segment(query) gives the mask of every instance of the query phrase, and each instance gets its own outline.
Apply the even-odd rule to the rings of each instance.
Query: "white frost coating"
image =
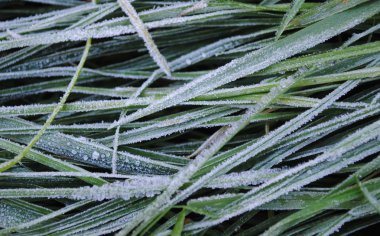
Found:
[[[290,169],[255,189],[247,193],[246,195],[254,194],[258,191],[277,181],[279,181],[287,176],[293,175],[299,172],[311,167],[327,161],[334,161],[345,153],[371,140],[375,139],[380,132],[380,120],[355,132],[326,152],[314,159]],[[289,186],[279,189],[275,188],[272,190],[257,195],[252,199],[248,199],[239,203],[224,209],[221,213],[222,217],[217,220],[219,223],[259,206],[293,190],[301,187],[309,183],[341,169],[349,164],[360,160],[369,155],[373,154],[373,151],[369,150],[369,153],[363,152],[359,153],[355,158],[343,162],[343,163],[328,170],[319,171],[313,176],[301,180],[295,185]],[[378,147],[375,152],[379,150]]]
[[[290,191],[298,189],[312,182],[330,174],[338,171],[345,167],[349,166],[348,165],[359,161],[370,155],[371,155],[380,151],[379,147],[376,147],[369,150],[362,151],[361,153],[358,153],[352,157],[351,156],[348,160],[344,159],[342,163],[338,163],[332,166],[331,168],[329,167],[319,171],[313,175],[309,176],[306,178],[301,180],[290,186],[287,186],[281,189],[278,189],[273,191],[267,195],[269,199],[265,197],[261,196],[257,199],[266,199],[263,201],[269,201],[274,199],[282,195],[286,194]],[[261,205],[261,200],[253,199],[250,204],[246,202],[242,203],[248,208],[243,209],[244,207],[241,208],[241,212],[258,204]],[[359,140],[354,144],[359,146],[365,143],[368,140]],[[319,162],[321,163],[327,161],[327,159],[323,160],[322,161],[319,157],[311,161]],[[332,158],[332,161],[337,158],[335,155],[335,158]],[[352,148],[348,146],[347,150]],[[335,149],[333,152],[337,154]],[[380,144],[377,141],[377,146]],[[338,154],[342,152],[339,150]],[[320,157],[324,156],[323,153]],[[368,130],[365,131],[368,132]],[[379,130],[376,131],[379,132]]]
[[[77,12],[93,10],[99,8],[99,5],[89,3],[87,4],[81,4],[80,6],[68,8],[61,10],[55,11],[51,11],[47,13],[30,16],[26,17],[18,18],[12,20],[4,21],[0,22],[0,29],[14,28],[18,28],[20,26],[39,24],[39,23],[44,21],[47,19],[52,19],[52,17],[54,17],[58,15],[64,15],[69,14],[73,12]]]
[[[54,67],[56,68],[51,68],[35,70],[22,71],[6,72],[0,73],[0,81],[12,79],[28,78],[33,77],[43,77],[64,76],[73,76],[71,75],[75,73],[75,67]]]
[[[251,40],[261,35],[270,33],[276,31],[272,29],[264,30],[250,34],[246,35],[241,35],[228,38],[220,40],[216,42],[200,48],[196,50],[182,56],[174,60],[169,63],[170,68],[174,71],[182,69],[190,65],[206,59],[219,53],[229,49],[233,48],[242,44],[248,40]],[[139,88],[134,95],[134,97],[138,97],[142,92],[146,88],[160,76],[161,70],[155,70],[152,74]],[[125,117],[124,115],[122,118],[112,124],[109,128],[112,128],[122,124]]]
[[[169,135],[176,132],[181,132],[198,126],[204,123],[230,114],[239,110],[235,109],[226,107],[219,107],[215,108],[211,107],[197,112],[189,112],[188,114],[175,118],[163,120],[153,124],[148,124],[140,128],[132,129],[123,133],[120,135],[119,144],[126,144],[137,143],[143,141],[149,140],[160,137]],[[110,142],[113,137],[112,136],[102,139],[101,142],[110,145]]]
[[[285,92],[295,83],[295,79],[292,77],[289,78],[281,80],[279,84],[275,87],[267,94],[261,97],[260,101],[252,108],[248,108],[246,112],[241,117],[239,121],[229,126],[226,126],[221,128],[205,141],[205,144],[192,162],[180,170],[161,194],[134,219],[130,222],[127,225],[123,230],[118,233],[118,235],[124,235],[131,231],[133,227],[134,227],[141,222],[149,220],[143,216],[147,214],[154,214],[169,202],[172,195],[196,173],[206,162],[210,158],[214,155],[233,137],[243,128],[249,123],[253,115],[260,112],[273,102],[277,97]]]
[[[27,34],[40,30],[48,29],[60,23],[65,21],[65,19],[70,18],[74,19],[80,16],[81,15],[91,11],[96,10],[101,7],[100,5],[90,4],[84,4],[85,7],[79,7],[69,8],[70,11],[62,11],[57,14],[45,19],[43,19],[28,25],[24,27],[19,27],[14,29],[16,33],[23,34]],[[100,9],[101,12],[104,9]],[[0,33],[0,37],[3,36]],[[106,4],[109,5],[111,4]]]
[[[118,2],[122,9],[128,16],[132,24],[135,28],[139,36],[140,37],[144,40],[146,48],[147,48],[152,58],[165,73],[167,76],[171,77],[171,74],[170,69],[167,62],[165,58],[160,52],[152,38],[152,37],[148,31],[147,27],[144,24],[138,15],[138,14],[134,8],[129,1],[130,0],[118,0]]]
[[[260,170],[246,171],[233,173],[221,176],[212,180],[208,185],[207,183],[206,187],[213,188],[230,188],[234,187],[243,186],[255,185],[269,180],[269,179],[274,177],[278,175],[283,170],[273,169],[262,169]]]
[[[109,100],[87,101],[82,101],[70,103],[65,104],[65,106],[62,112],[68,111],[79,112],[83,111],[86,112],[90,111],[99,110],[119,108],[125,108],[125,102],[128,101],[124,99],[122,100]],[[9,106],[4,106],[0,107],[0,116],[28,115],[46,114],[50,113],[54,109],[55,103],[51,104],[37,104],[27,105],[13,106],[15,107]],[[147,98],[136,98],[133,104],[134,106],[143,105],[147,105],[155,99],[147,96]]]
[[[115,11],[117,8],[118,10],[117,4],[113,3],[109,4],[106,4],[100,5],[101,7],[99,10],[88,15],[77,22],[73,24],[69,27],[66,29],[72,29],[78,27],[82,27],[87,26],[101,19]]]
[[[130,122],[145,116],[178,104],[203,94],[220,86],[263,69],[277,62],[287,58],[323,42],[332,37],[360,23],[372,15],[377,13],[380,3],[376,2],[370,12],[366,11],[361,11],[360,7],[354,9],[357,16],[354,20],[351,15],[344,12],[339,14],[343,23],[337,24],[335,16],[329,17],[321,21],[299,31],[269,46],[234,60],[227,64],[196,79],[168,95],[164,98],[150,105],[146,108],[141,109],[124,118],[122,123]]]
[[[131,180],[123,182],[115,182],[110,184],[106,184],[101,186],[81,187],[76,189],[69,197],[73,199],[81,200],[82,199],[100,201],[107,199],[111,199],[120,198],[127,200],[134,197],[140,198],[145,197],[152,197],[157,194],[161,191],[166,187],[166,183],[165,178],[158,177],[158,178],[150,177],[152,178],[144,178],[137,180]]]
[[[268,30],[265,30],[246,35],[241,35],[220,40],[216,42],[200,48],[196,50],[182,56],[176,59],[169,63],[169,65],[173,70],[178,70],[195,63],[217,54],[218,52],[222,52],[229,49],[237,46],[243,43],[247,40],[252,39],[258,36],[269,33],[275,31],[272,29]],[[154,81],[157,79],[161,72],[160,70],[155,70],[149,78],[149,79],[144,82],[138,89],[131,98],[134,97],[138,97],[142,92],[146,88]],[[123,115],[119,121],[113,123],[109,128],[112,128],[118,125],[122,124],[122,120],[125,119]]]
[[[346,82],[344,86],[341,86],[341,88],[336,90],[320,102],[320,105],[322,105],[322,110],[320,106],[319,109],[314,108],[316,109],[310,109],[313,110],[317,110],[317,112],[313,114],[310,115],[310,118],[306,119],[304,118],[307,118],[303,116],[298,118],[303,121],[301,122],[306,122],[308,121],[317,114],[318,114],[330,104],[343,95],[348,91],[352,89],[359,82],[355,81],[354,82],[350,81],[352,82]],[[202,177],[200,180],[204,182],[208,180],[212,177],[212,175],[206,174],[206,176]],[[219,167],[223,165],[224,164],[229,163],[226,165],[233,165],[228,167],[232,168],[232,166],[236,166],[234,162],[235,160],[231,162],[230,161],[226,161],[226,162],[221,164]],[[178,197],[169,202],[169,204],[175,202],[182,200],[184,198],[185,198],[182,194],[182,199]],[[218,167],[210,171],[216,173],[218,168]],[[188,191],[189,192],[187,188],[184,192]],[[304,113],[308,114],[308,111]],[[192,191],[196,191],[193,188]],[[193,187],[192,185],[190,188]]]
[[[270,29],[261,31],[251,34],[241,36],[231,37],[226,39],[220,40],[215,43],[202,47],[183,56],[169,63],[170,67],[174,70],[178,70],[190,65],[206,59],[208,57],[215,55],[219,52],[221,52],[237,46],[245,42],[245,40],[254,38],[260,35],[272,32],[274,30]],[[161,72],[160,70],[155,70],[152,74],[139,88],[130,98],[135,98],[139,96],[145,88],[146,88],[159,76]],[[114,152],[116,152],[119,140],[119,127],[122,123],[122,120],[126,118],[124,113],[118,121],[113,123],[110,127],[111,128],[118,126],[115,132],[114,145]],[[114,154],[113,157],[114,160]]]
[[[320,170],[315,173],[301,179],[300,179],[295,183],[287,184],[280,187],[276,186],[260,195],[256,195],[254,199],[244,201],[240,204],[234,205],[238,210],[235,211],[228,208],[227,213],[223,211],[218,219],[214,220],[207,220],[193,225],[188,227],[187,230],[190,230],[207,227],[210,227],[214,225],[219,224],[233,217],[241,214],[252,209],[262,205],[290,192],[290,191],[299,189],[304,186],[310,183],[327,175],[338,171],[350,164],[357,162],[368,156],[380,151],[379,144],[377,142],[377,148],[375,143],[374,145],[375,147],[365,151],[358,153],[354,155],[348,159],[344,159],[343,163],[339,163],[335,165],[325,166],[323,170]],[[354,145],[362,145],[364,140],[358,140]],[[374,127],[366,127],[363,133],[367,132]],[[334,158],[330,160],[329,164],[334,161]],[[377,128],[378,130],[380,127],[378,123]],[[352,149],[349,145],[347,149]],[[315,161],[315,159],[311,161]],[[260,188],[256,188],[256,190]]]
[[[158,7],[146,10],[141,11],[140,14],[141,15],[148,15],[153,13],[157,13],[167,11],[173,11],[182,8],[188,7],[192,5],[192,2],[186,2],[175,1],[171,2],[162,2],[167,6]],[[158,4],[158,2],[155,3]]]
[[[33,198],[45,197],[54,198],[65,198],[77,200],[87,200],[102,201],[108,199],[121,199],[128,200],[131,198],[135,198],[152,197],[162,191],[165,187],[167,182],[166,178],[158,177],[152,177],[148,178],[144,178],[128,180],[121,182],[116,182],[104,184],[100,186],[88,186],[76,188],[29,188],[7,189],[1,189],[0,194],[1,198],[20,198],[24,197]]]
[[[204,8],[206,8],[208,5],[209,0],[201,0],[197,2],[192,6],[186,9],[179,14],[182,16],[186,15],[194,11]]]
[[[171,179],[169,176],[163,176],[159,175],[153,176],[145,176],[129,175],[117,174],[101,173],[79,172],[5,172],[0,174],[0,176],[14,177],[19,178],[37,178],[60,177],[91,177],[100,178],[127,179],[136,181],[136,183],[140,182],[145,183],[144,181],[159,181],[162,186],[166,186],[170,183]],[[254,170],[237,173],[232,173],[227,175],[223,175],[214,179],[204,187],[211,188],[219,188],[224,189],[242,186],[246,186],[255,185],[266,181],[280,174],[284,170],[278,169],[263,169],[258,171]]]
[[[267,145],[271,146],[283,137],[292,132],[300,127],[304,124],[310,121],[317,115],[324,110],[336,100],[345,94],[356,86],[360,82],[356,81],[349,81],[342,85],[337,89],[324,98],[313,108],[301,114],[292,120],[286,123],[274,131],[270,132],[267,136],[263,137],[258,143],[265,142],[265,140],[271,141],[273,143]],[[256,148],[258,144],[254,144],[238,154],[234,157],[231,157],[236,161],[233,161],[234,165],[238,163],[234,162],[237,161],[235,158],[240,158],[237,156],[244,157],[246,160],[245,154],[251,157],[255,154],[252,153],[258,153]],[[244,162],[239,160],[238,164]],[[252,152],[255,148],[256,150]]]
[[[152,14],[155,14],[163,12],[172,11],[178,10],[178,9],[186,7],[191,6],[191,3],[181,2],[176,2],[168,6],[155,8],[141,11],[139,14],[141,16],[148,16]],[[110,26],[128,21],[128,17],[117,17],[112,19],[101,21],[103,22],[96,23],[88,27],[90,28],[94,28],[106,26]]]
[[[220,164],[211,170],[196,181],[189,187],[183,191],[167,203],[168,206],[184,199],[192,193],[201,188],[206,183],[218,175],[225,173],[234,167],[244,162],[269,147],[275,144],[284,137],[308,122],[317,115],[328,107],[337,99],[352,89],[359,82],[355,81],[350,81],[342,85],[323,99],[321,101],[319,105],[300,114],[300,115],[286,123],[277,129],[269,133],[244,150],[233,156],[229,159]]]
[[[67,67],[53,67],[42,69],[35,69],[20,71],[4,72],[0,73],[0,81],[3,80],[16,79],[34,77],[39,77],[43,78],[45,77],[64,76],[68,76],[72,75],[75,71],[75,67],[65,66]],[[129,79],[145,79],[145,76],[128,74],[125,74],[115,71],[98,70],[94,69],[84,68],[83,73],[84,76],[93,76],[100,75],[108,77],[122,78]]]
[[[274,29],[268,29],[262,30],[257,32],[245,35],[240,35],[222,39],[218,41],[202,47],[195,50],[176,59],[169,63],[170,67],[174,70],[178,70],[186,67],[189,65],[194,64],[209,57],[213,56],[236,47],[242,44],[259,36],[266,34],[271,33],[275,31]]]
[[[63,31],[50,31],[41,33],[37,33],[26,36],[20,39],[16,39],[3,41],[0,41],[0,51],[16,48],[28,46],[51,44],[62,42],[73,41],[83,41],[89,38],[105,38],[127,34],[132,34],[137,32],[133,26],[129,25],[117,25],[119,26],[105,27],[91,28],[87,27],[83,28],[79,28]],[[180,17],[167,19],[151,22],[145,24],[148,29],[160,28],[185,23],[189,21],[204,19],[211,17],[218,16],[224,16],[229,14],[246,12],[246,10],[229,10],[227,11],[221,11],[198,15],[185,17]]]

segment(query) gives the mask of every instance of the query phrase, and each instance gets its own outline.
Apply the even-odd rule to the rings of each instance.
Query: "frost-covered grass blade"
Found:
[[[379,179],[380,153],[380,2],[376,0],[314,0],[252,0],[146,1],[112,0],[24,0],[14,1],[0,0],[0,235],[46,236],[51,235],[218,235],[223,236],[284,235],[362,235],[379,231],[380,183]],[[92,46],[82,47],[90,37]]]

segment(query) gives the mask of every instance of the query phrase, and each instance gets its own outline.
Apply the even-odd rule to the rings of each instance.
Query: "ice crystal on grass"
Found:
[[[221,67],[189,83],[155,103],[130,115],[123,119],[120,123],[127,123],[158,111],[178,104],[203,94],[211,90],[240,78],[261,70],[277,62],[287,58],[325,41],[330,38],[358,24],[369,16],[361,12],[355,20],[351,20],[349,14],[342,14],[341,18],[347,18],[347,20],[343,20],[344,24],[337,25],[334,18],[328,18],[309,27],[299,31],[288,37],[260,50],[250,53],[240,58],[236,59]],[[378,9],[374,8],[372,14],[376,14]],[[357,8],[356,11],[360,12]]]
[[[170,69],[167,62],[165,58],[160,52],[158,49],[146,27],[138,15],[136,11],[132,5],[129,1],[130,0],[118,0],[119,5],[120,5],[123,10],[128,16],[132,24],[135,28],[139,36],[143,39],[148,50],[150,54],[153,59],[166,74],[171,78],[171,74]]]
[[[5,167],[0,170],[0,235],[16,234],[25,235],[180,235],[274,235],[291,234],[314,235],[347,234],[363,228],[368,229],[380,221],[374,216],[379,210],[380,179],[377,174],[380,164],[380,110],[379,97],[380,62],[379,24],[380,0],[323,1],[284,0],[232,1],[114,1],[52,0],[0,1],[0,82],[0,166]],[[83,51],[83,41],[93,39],[85,67],[76,70]]]
[[[106,199],[113,199],[120,198],[126,200],[128,200],[133,197],[137,198],[148,197],[152,197],[158,194],[166,185],[159,176],[157,179],[153,178],[127,181],[123,182],[116,182],[98,187],[99,186],[89,187],[83,187],[76,189],[70,197],[70,198],[75,199],[84,199],[89,200],[102,201]]]

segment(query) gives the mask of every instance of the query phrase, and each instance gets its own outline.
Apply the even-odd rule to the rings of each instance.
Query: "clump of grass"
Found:
[[[248,1],[201,0],[197,1],[149,1],[107,0],[93,1],[23,0],[19,1],[0,1],[0,167],[0,235],[241,235],[347,235],[375,230],[379,225],[380,178],[378,170],[380,166],[380,44],[379,39],[380,17],[380,0],[280,1],[276,0]]]

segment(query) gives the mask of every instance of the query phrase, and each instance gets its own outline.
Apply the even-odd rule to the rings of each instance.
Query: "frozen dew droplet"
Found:
[[[96,160],[98,159],[100,155],[99,152],[95,151],[92,153],[92,158]]]

